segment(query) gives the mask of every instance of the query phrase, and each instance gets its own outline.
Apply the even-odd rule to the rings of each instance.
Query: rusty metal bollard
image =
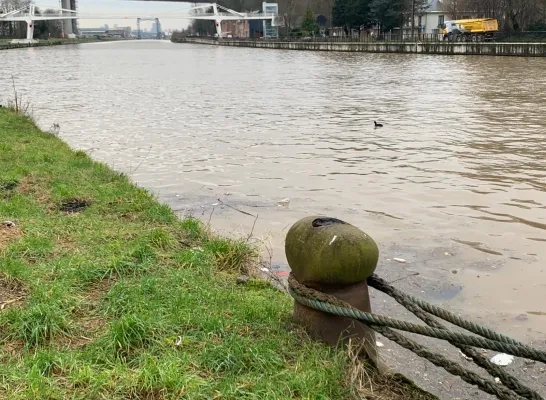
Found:
[[[338,219],[326,217],[313,216],[301,219],[292,226],[286,236],[285,249],[287,260],[294,276],[300,283],[340,299],[363,311],[371,312],[367,280],[373,273],[377,264],[379,253],[378,247],[372,238],[356,227]],[[336,345],[340,342],[346,342],[350,339],[354,342],[363,344],[362,349],[370,360],[380,367],[376,344],[375,333],[364,324],[346,317],[334,316],[308,307],[295,302],[294,315],[295,322],[305,327],[312,336],[331,345]]]

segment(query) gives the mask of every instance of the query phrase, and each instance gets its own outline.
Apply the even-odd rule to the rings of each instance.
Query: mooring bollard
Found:
[[[336,297],[365,312],[371,312],[367,278],[373,274],[377,264],[379,253],[378,247],[372,238],[356,227],[338,219],[326,217],[314,216],[301,219],[291,227],[286,237],[285,248],[288,263],[296,280],[305,286]],[[311,335],[332,345],[351,340],[363,345],[363,349],[371,361],[379,367],[375,333],[364,324],[347,317],[336,316],[316,310],[295,302],[294,313],[295,322],[305,327]]]

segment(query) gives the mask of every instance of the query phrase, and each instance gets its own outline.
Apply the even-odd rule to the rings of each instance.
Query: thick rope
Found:
[[[522,384],[515,378],[506,372],[500,367],[494,364],[471,347],[454,344],[457,347],[468,357],[472,358],[475,363],[487,371],[491,376],[499,378],[504,385],[509,388],[522,397],[531,400],[542,400],[542,397],[535,391]],[[437,321],[418,306],[412,297],[400,291],[392,286],[382,279],[375,275],[368,279],[368,284],[376,289],[381,291],[392,297],[398,302],[430,326],[441,329],[448,329],[443,325]],[[505,336],[498,335],[500,338]]]
[[[504,335],[498,333],[487,328],[470,321],[465,320],[450,312],[441,308],[409,295],[404,294],[404,297],[425,311],[442,319],[476,334],[489,339],[511,344],[524,346],[524,344]],[[372,287],[385,293],[394,298],[393,291],[394,288],[385,281],[374,274],[372,277],[368,278],[368,284]]]
[[[317,291],[300,284],[293,276],[289,276],[289,291],[293,298],[298,302],[309,307],[331,314],[348,317],[358,320],[368,325],[383,326],[444,340],[461,345],[466,345],[488,349],[534,360],[546,363],[546,353],[525,345],[517,345],[483,338],[412,323],[394,319],[383,316],[361,311],[353,307],[347,307],[347,304],[340,305],[335,303],[335,297]]]
[[[535,400],[544,400],[539,394],[526,386],[481,355],[467,344],[512,354],[542,361],[546,360],[546,353],[534,349],[510,338],[458,317],[451,313],[414,298],[399,291],[377,276],[372,277],[370,286],[382,291],[394,298],[430,326],[427,327],[364,312],[333,296],[325,294],[300,284],[291,273],[289,277],[289,291],[296,301],[307,306],[327,313],[354,318],[366,324],[389,339],[451,373],[460,377],[467,382],[477,386],[483,391],[496,396],[502,400],[512,400],[520,398],[513,393],[528,399]],[[503,384],[514,392],[485,379],[442,356],[435,353],[389,328],[398,329],[446,340],[460,348],[463,353],[470,357],[490,374],[500,379]],[[471,327],[471,332],[483,332],[485,336],[492,339],[477,338],[473,336],[450,332],[440,323],[424,311],[433,310],[432,314],[462,327]],[[421,303],[427,310],[420,309]],[[479,340],[479,345],[475,344],[474,340]],[[442,335],[448,332],[453,335]]]
[[[464,369],[464,368],[439,354],[435,354],[419,344],[388,328],[383,326],[373,325],[368,325],[373,329],[401,346],[430,361],[435,365],[443,368],[452,374],[460,377],[467,382],[477,386],[483,391],[496,396],[502,400],[516,400],[518,398],[510,392],[502,387],[492,382],[486,380],[474,373]],[[323,295],[331,298],[331,302],[340,307],[355,308],[351,305],[333,296]],[[300,285],[293,276],[289,276],[289,290],[293,296],[292,287],[295,285]],[[313,289],[308,288],[310,291],[314,291],[320,294],[323,294]]]
[[[459,376],[467,383],[478,386],[483,391],[493,395],[502,400],[516,400],[520,398],[502,386],[488,380],[484,379],[477,374],[464,368],[458,364],[450,360],[439,354],[434,353],[412,340],[411,340],[389,328],[371,325],[370,327],[389,339],[397,343],[401,346],[413,352],[419,356],[428,360],[435,365],[444,369],[453,375]]]

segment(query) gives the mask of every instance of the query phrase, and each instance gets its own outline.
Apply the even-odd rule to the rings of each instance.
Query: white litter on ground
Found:
[[[468,361],[472,361],[473,360],[472,358],[467,356],[459,350],[459,355],[463,358]]]
[[[514,356],[503,353],[500,353],[491,358],[491,362],[497,365],[502,366],[506,366],[512,363],[514,359]]]
[[[286,199],[281,199],[283,200],[278,201],[277,205],[280,207],[287,207],[289,206],[290,200],[289,198],[284,198]]]

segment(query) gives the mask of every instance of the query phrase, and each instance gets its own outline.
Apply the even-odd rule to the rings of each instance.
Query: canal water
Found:
[[[525,341],[544,339],[546,330],[546,59],[532,58],[297,52],[204,46],[154,41],[136,41],[0,51],[0,98],[10,99],[13,73],[18,91],[30,102],[42,129],[58,122],[62,139],[130,176],[184,216],[190,214],[210,223],[220,233],[246,237],[251,232],[269,248],[273,265],[285,269],[283,238],[289,226],[301,217],[318,214],[339,217],[367,231],[380,244],[381,260],[377,272],[404,289]],[[375,130],[374,120],[385,125]]]

